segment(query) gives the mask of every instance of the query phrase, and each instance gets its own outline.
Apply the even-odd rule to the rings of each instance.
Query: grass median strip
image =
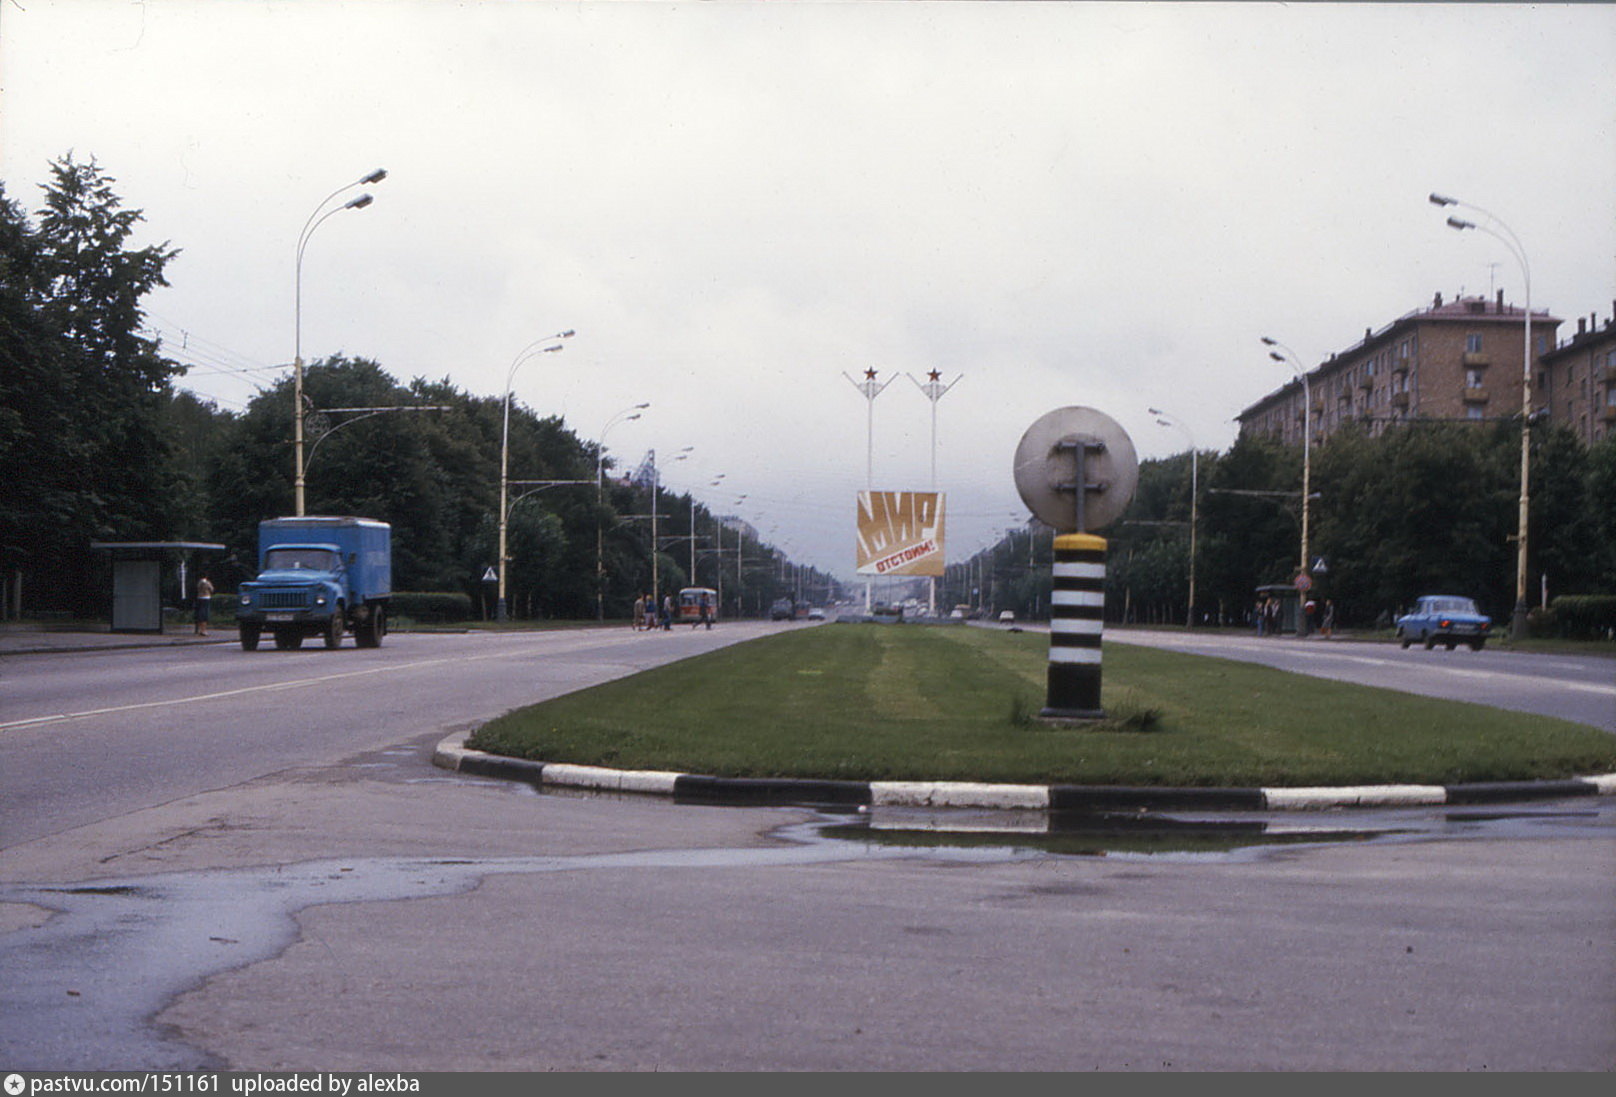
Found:
[[[468,745],[483,751],[538,760],[723,776],[1169,786],[1298,786],[1531,780],[1616,771],[1616,738],[1595,728],[1555,719],[1300,676],[1251,664],[1116,644],[1105,647],[1104,721],[1077,727],[1049,726],[1035,718],[1044,700],[1047,637],[978,629],[833,624],[750,641],[506,714],[481,728]]]

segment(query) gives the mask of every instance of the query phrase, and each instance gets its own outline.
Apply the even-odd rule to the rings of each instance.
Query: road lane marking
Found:
[[[71,712],[49,714],[0,723],[1,732],[67,721],[224,699],[260,693],[301,688],[354,678],[394,673],[448,664],[525,657],[541,651],[552,654],[562,641],[575,641],[569,647],[575,650],[586,640],[599,641],[600,636],[565,635],[557,633],[546,635],[537,642],[506,650],[417,660],[408,663],[366,668],[208,693]],[[636,642],[628,637],[611,637],[620,648]],[[629,665],[631,671],[637,667]]]
[[[348,679],[406,671],[452,663],[478,661],[532,654],[534,647],[523,648],[504,652],[430,659],[263,684],[215,692],[72,712],[51,714],[0,723],[0,731],[4,731],[50,723],[231,698],[258,693],[301,688]]]

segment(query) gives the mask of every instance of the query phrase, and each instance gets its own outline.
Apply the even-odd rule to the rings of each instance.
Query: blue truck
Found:
[[[344,633],[352,630],[358,647],[379,647],[386,630],[388,600],[391,594],[391,532],[389,524],[361,517],[307,517],[268,519],[259,525],[259,572],[256,579],[238,587],[237,619],[242,650],[254,651],[267,630],[280,650],[297,649],[307,637],[321,636],[328,650],[340,647]]]

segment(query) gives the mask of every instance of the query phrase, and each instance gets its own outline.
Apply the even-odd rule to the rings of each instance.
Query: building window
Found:
[[[1480,353],[1482,349],[1482,336],[1478,333],[1471,333],[1466,336],[1466,353]]]
[[[1483,418],[1483,408],[1479,406],[1474,405],[1467,408],[1467,418],[1471,420],[1479,420]]]

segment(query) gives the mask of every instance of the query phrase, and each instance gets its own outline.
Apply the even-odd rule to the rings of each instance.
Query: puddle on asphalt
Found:
[[[821,829],[824,837],[901,848],[1007,848],[1032,850],[1046,854],[1089,857],[1147,856],[1158,857],[1178,855],[1200,859],[1240,851],[1306,844],[1363,842],[1404,832],[1390,829],[1284,825],[1258,821],[1190,820],[1148,813],[1051,813],[1022,827],[998,826],[963,827],[945,820],[910,820],[873,817],[860,822],[835,824]]]
[[[119,1069],[193,1070],[222,1069],[222,1065],[152,1020],[178,996],[216,975],[276,957],[298,939],[297,915],[308,906],[424,898],[469,892],[490,875],[645,868],[678,869],[769,867],[912,858],[916,852],[819,839],[791,827],[792,844],[761,848],[668,850],[565,857],[461,859],[354,858],[289,865],[105,879],[83,884],[0,884],[0,904],[51,912],[50,916],[0,937],[0,1064],[11,1070],[99,1070],[115,1063]],[[1012,849],[931,853],[954,861],[1006,862],[1026,856]]]
[[[1296,846],[1475,837],[1611,837],[1616,815],[1610,804],[1582,810],[1559,807],[1474,810],[1390,809],[1356,809],[1276,816],[1250,813],[1072,812],[936,810],[895,808],[859,810],[855,817],[822,825],[819,832],[826,838],[894,848],[927,849],[1017,849],[1052,855],[1091,857],[1145,857],[1165,860],[1248,859]]]

